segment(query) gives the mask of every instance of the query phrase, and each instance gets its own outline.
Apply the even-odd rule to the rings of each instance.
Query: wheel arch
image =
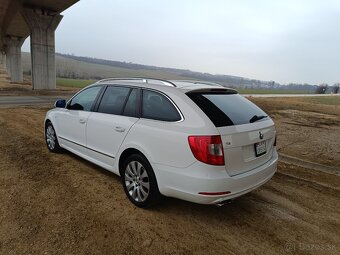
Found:
[[[54,122],[55,122],[55,111],[53,110],[51,110],[47,112],[45,117],[44,124],[44,129],[46,129],[46,125],[49,123],[51,123],[56,132],[58,133],[57,127],[56,126]]]
[[[160,192],[157,177],[153,167],[147,157],[139,150],[135,148],[127,148],[120,154],[119,161],[117,163],[119,167],[119,172],[123,186],[125,192],[131,202],[139,207],[148,207],[158,203],[161,201],[162,195]],[[137,202],[130,196],[132,196],[127,190],[126,181],[124,176],[124,172],[123,165],[126,159],[132,155],[138,155],[139,159],[138,161],[143,159],[144,160],[139,162],[144,166],[145,170],[143,171],[147,171],[149,180],[149,194],[147,200],[141,202]],[[148,168],[145,164],[149,164]]]
[[[134,154],[138,154],[144,157],[149,163],[151,166],[150,162],[144,153],[139,150],[135,148],[126,148],[120,155],[118,161],[118,170],[121,177],[122,175],[122,167],[124,163],[124,162],[129,156]]]
[[[44,124],[45,129],[48,123],[52,123],[53,122],[48,118],[46,118]],[[54,124],[52,124],[52,125],[53,125]]]

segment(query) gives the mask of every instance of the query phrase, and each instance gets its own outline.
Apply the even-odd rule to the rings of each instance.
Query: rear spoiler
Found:
[[[201,93],[208,94],[238,94],[238,91],[234,89],[228,88],[203,88],[205,89],[201,89],[191,90],[186,93],[187,94]]]

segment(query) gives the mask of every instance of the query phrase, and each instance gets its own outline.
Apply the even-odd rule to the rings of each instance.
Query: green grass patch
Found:
[[[293,90],[272,89],[240,89],[236,88],[237,91],[241,94],[310,94],[310,92],[309,91]]]
[[[82,88],[95,82],[96,82],[96,80],[78,79],[73,79],[61,78],[57,78],[56,84],[57,82],[57,87],[63,86],[61,87],[67,87]]]
[[[322,97],[315,97],[305,98],[305,101],[311,103],[316,104],[333,105],[340,105],[340,96],[324,96]]]

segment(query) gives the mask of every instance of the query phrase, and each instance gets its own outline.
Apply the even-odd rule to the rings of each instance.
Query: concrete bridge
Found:
[[[26,38],[30,36],[31,57],[32,65],[32,79],[33,89],[55,89],[56,85],[55,50],[55,31],[63,17],[60,13],[75,3],[80,0],[0,0],[0,64],[5,65],[12,82],[23,82],[23,74],[21,62],[21,47]]]

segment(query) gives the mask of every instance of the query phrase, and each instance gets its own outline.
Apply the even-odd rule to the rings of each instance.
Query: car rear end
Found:
[[[196,160],[194,164],[190,165],[187,169],[178,171],[169,171],[168,181],[172,183],[171,187],[178,187],[168,191],[169,195],[193,202],[205,204],[216,204],[242,195],[262,185],[270,179],[276,171],[278,158],[276,150],[276,130],[273,122],[267,114],[254,104],[233,90],[217,87],[207,86],[198,88],[194,86],[183,89],[191,104],[195,111],[199,111],[209,119],[216,128],[215,134],[193,134],[188,136],[188,143],[193,156]]]

